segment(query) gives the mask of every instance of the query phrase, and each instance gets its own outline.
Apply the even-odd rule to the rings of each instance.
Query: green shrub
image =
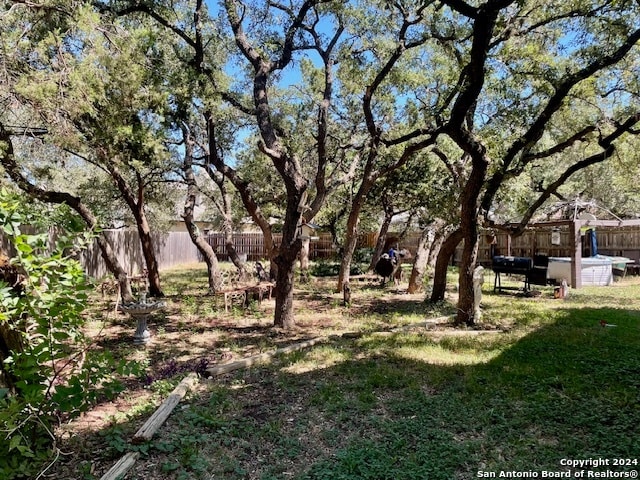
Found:
[[[108,353],[95,354],[89,351],[89,343],[82,330],[85,320],[82,315],[87,303],[88,284],[80,264],[75,258],[91,238],[89,234],[66,230],[60,231],[55,242],[51,242],[48,234],[28,235],[21,233],[21,223],[37,220],[23,211],[23,201],[0,191],[0,227],[17,253],[9,262],[19,270],[24,279],[19,289],[0,281],[0,333],[4,338],[20,339],[9,343],[11,348],[3,353],[6,385],[0,391],[0,466],[0,478],[8,479],[31,477],[55,457],[55,427],[57,423],[83,411],[100,395],[108,395],[118,390],[118,384],[112,378],[114,363]]]
[[[353,262],[355,264],[360,264],[369,265],[373,256],[375,249],[370,247],[366,247],[362,248],[359,248],[354,251]]]
[[[320,260],[312,265],[310,269],[310,274],[316,277],[320,277],[337,276],[340,270],[340,263],[334,261]],[[352,263],[350,270],[350,275],[358,275],[363,274],[366,268],[361,265],[354,263]]]
[[[319,260],[311,265],[310,272],[312,276],[319,277],[334,276],[338,274],[340,266],[339,263],[323,260]]]

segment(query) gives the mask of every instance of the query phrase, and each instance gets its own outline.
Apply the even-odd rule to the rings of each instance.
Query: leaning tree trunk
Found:
[[[82,203],[81,199],[66,192],[62,192],[45,190],[34,185],[25,178],[16,163],[10,134],[5,129],[0,123],[0,140],[4,141],[6,145],[4,155],[0,156],[0,159],[5,171],[21,190],[46,203],[66,204],[79,214],[89,228],[94,229],[98,226],[96,218],[86,205]],[[113,249],[111,242],[106,236],[104,232],[100,232],[96,240],[107,268],[115,277],[119,285],[121,298],[125,302],[132,302],[133,298],[130,280],[125,269],[121,265]]]
[[[147,270],[147,277],[149,285],[149,294],[153,297],[163,297],[164,295],[160,286],[160,281],[159,268],[150,229],[144,209],[144,185],[140,174],[136,172],[137,180],[137,192],[134,193],[130,186],[119,170],[116,164],[107,159],[106,163],[110,173],[117,187],[131,211],[135,219],[141,247]]]
[[[125,269],[121,265],[114,251],[111,243],[109,239],[104,236],[106,235],[102,232],[95,238],[108,271],[110,271],[114,276],[118,284],[121,299],[125,303],[129,303],[134,300],[130,280]]]
[[[247,277],[248,273],[246,262],[242,261],[235,247],[235,244],[233,236],[233,224],[231,212],[231,203],[226,188],[223,194],[223,211],[221,212],[223,216],[223,230],[225,241],[225,249],[228,256],[231,261],[238,270],[241,278]]]
[[[203,258],[207,266],[208,288],[208,294],[214,295],[220,286],[220,271],[217,257],[212,247],[203,237],[200,233],[199,229],[193,220],[192,209],[187,213],[187,206],[185,203],[185,212],[183,215],[184,222],[192,242],[196,247]]]
[[[359,213],[360,209],[353,208],[348,219],[347,224],[345,242],[342,254],[342,257],[336,292],[342,292],[344,285],[349,282],[351,264],[357,243],[357,228],[359,221]]]
[[[184,205],[183,214],[183,219],[191,240],[202,256],[207,266],[208,280],[208,291],[211,295],[215,294],[220,285],[220,274],[217,256],[211,246],[202,236],[198,227],[195,223],[193,214],[197,198],[199,192],[192,166],[194,146],[194,141],[186,127],[183,127],[183,133],[185,140],[185,154],[183,168],[187,185],[187,197]]]
[[[233,236],[233,227],[227,220],[223,220],[223,230],[225,241],[225,250],[229,258],[233,264],[238,270],[240,272],[240,276],[242,277],[246,276],[247,269],[246,264],[240,257],[236,248]]]
[[[222,172],[207,169],[207,173],[217,186],[220,193],[220,201],[212,196],[211,199],[222,217],[222,230],[224,235],[225,249],[228,257],[237,269],[241,279],[245,279],[248,275],[247,268],[245,262],[241,260],[239,255],[236,249],[233,234],[232,204],[230,195],[225,183],[226,178]]]
[[[419,291],[424,282],[424,275],[428,267],[434,268],[438,253],[445,238],[447,228],[445,222],[441,220],[436,220],[424,229],[419,240],[417,252],[408,286],[408,293],[415,293]]]
[[[448,229],[437,232],[429,252],[428,259],[428,265],[431,269],[435,269],[437,258],[440,250],[446,238]]]
[[[446,289],[446,279],[449,263],[458,245],[463,240],[462,231],[458,228],[448,236],[443,242],[437,257],[434,272],[434,277],[433,288],[430,300],[432,302],[444,301]]]
[[[264,247],[270,262],[270,277],[275,278],[277,267],[274,261],[275,253],[272,228],[267,219],[262,212],[252,193],[252,185],[241,178],[236,170],[227,165],[219,154],[219,150],[216,137],[216,123],[215,118],[211,112],[206,112],[205,117],[207,122],[209,149],[206,172],[209,176],[218,186],[222,192],[226,192],[224,185],[224,178],[228,179],[238,192],[247,212],[262,232],[264,240]],[[232,261],[239,269],[242,264],[236,251],[232,236],[231,207],[230,201],[228,205],[219,205],[219,210],[225,217],[225,243]],[[224,202],[226,197],[224,193],[222,197]]]
[[[408,285],[407,293],[411,294],[416,293],[421,290],[429,256],[433,233],[432,229],[429,227],[423,230],[419,239],[415,257]]]
[[[382,255],[383,254],[389,228],[394,215],[392,211],[385,211],[384,219],[381,226],[379,230],[378,236],[375,247],[368,270],[371,273],[375,268],[375,266]]]
[[[364,179],[360,187],[353,200],[351,210],[347,220],[344,249],[343,248],[341,265],[336,290],[338,292],[342,292],[344,284],[349,282],[350,269],[357,243],[358,237],[358,226],[360,213],[364,205],[367,193],[371,190],[375,182],[375,178],[369,177]]]
[[[149,285],[149,295],[152,297],[163,297],[164,294],[161,289],[160,282],[159,268],[156,255],[154,249],[154,244],[149,226],[147,221],[146,216],[143,212],[139,211],[136,216],[136,220],[141,246],[147,269]]]
[[[150,228],[144,210],[144,206],[141,198],[143,194],[139,193],[139,200],[130,204],[132,208],[136,224],[142,251],[147,271],[147,277],[149,285],[149,295],[152,297],[163,297],[164,295],[160,286],[160,280],[159,269]]]

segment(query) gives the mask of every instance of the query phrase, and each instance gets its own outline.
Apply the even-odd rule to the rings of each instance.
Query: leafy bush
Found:
[[[340,266],[338,262],[331,262],[324,260],[319,260],[311,265],[310,270],[311,275],[318,277],[334,276],[338,274]]]
[[[362,248],[359,248],[354,251],[353,262],[355,264],[362,264],[369,265],[373,256],[375,249],[370,247],[366,247]]]
[[[350,275],[359,275],[364,274],[367,270],[371,261],[375,248],[365,247],[363,248],[359,248],[354,251],[350,268]],[[334,259],[320,259],[313,263],[310,268],[310,274],[316,277],[338,276],[340,269],[340,261],[335,259],[335,256]]]
[[[0,478],[8,479],[30,477],[55,456],[55,424],[85,410],[99,395],[112,393],[118,390],[118,384],[112,378],[114,363],[108,352],[99,353],[89,352],[89,343],[82,330],[85,320],[81,314],[86,307],[88,286],[81,266],[75,257],[91,238],[89,234],[66,230],[60,231],[55,241],[51,241],[48,234],[27,235],[21,232],[21,224],[38,219],[25,212],[22,206],[25,202],[0,191],[0,227],[17,253],[9,262],[19,270],[24,279],[19,289],[0,280],[0,334],[6,347],[3,352],[4,361],[5,385],[0,391],[0,451],[5,453],[0,456]],[[123,364],[120,373],[127,373]],[[15,341],[7,342],[8,337]]]
[[[311,275],[317,277],[338,276],[340,269],[340,262],[336,262],[321,260],[312,265],[310,269]],[[365,269],[360,265],[353,263],[350,269],[350,275],[359,275],[364,273]]]

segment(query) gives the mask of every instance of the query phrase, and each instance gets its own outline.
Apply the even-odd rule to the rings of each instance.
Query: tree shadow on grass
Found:
[[[429,302],[425,297],[424,293],[414,294],[410,295],[405,293],[393,293],[389,292],[384,295],[376,296],[369,295],[360,297],[350,308],[354,314],[363,316],[372,315],[387,315],[396,317],[411,316],[418,316],[422,318],[427,318],[431,316],[437,316],[450,315],[455,312],[455,307],[449,304],[441,303],[434,304]]]
[[[257,479],[291,478],[302,479],[470,479],[483,472],[567,471],[560,459],[615,458],[635,457],[640,450],[640,441],[635,433],[640,417],[640,332],[637,312],[620,309],[566,308],[556,321],[517,339],[514,334],[496,334],[485,339],[432,337],[428,332],[365,336],[359,339],[341,339],[277,359],[272,365],[252,368],[204,382],[209,390],[177,409],[147,449],[149,456],[138,461],[128,479],[190,478]],[[95,443],[95,453],[80,450],[72,463],[93,462],[95,476],[101,475],[120,455],[104,430],[97,442],[81,435],[70,444]],[[123,439],[145,419],[135,415],[121,426]],[[606,319],[617,327],[601,327],[600,319]]]

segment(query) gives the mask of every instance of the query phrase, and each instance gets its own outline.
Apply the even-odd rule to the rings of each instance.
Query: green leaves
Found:
[[[23,220],[23,216],[22,213],[18,212],[19,204],[18,200],[13,196],[4,188],[0,189],[0,227],[4,233],[11,236],[20,234],[19,227]]]
[[[118,391],[118,385],[110,378],[114,370],[111,356],[88,353],[89,342],[83,334],[84,318],[82,314],[86,306],[88,285],[81,266],[74,256],[92,237],[88,234],[79,235],[60,229],[33,235],[21,233],[23,220],[30,219],[35,225],[46,223],[35,212],[38,206],[31,206],[34,212],[28,212],[24,202],[3,190],[0,194],[0,226],[16,252],[9,264],[16,267],[24,278],[19,289],[0,281],[0,334],[4,343],[10,347],[10,355],[3,359],[3,371],[10,380],[9,388],[0,388],[0,450],[12,452],[12,456],[0,458],[0,477],[10,479],[33,475],[49,456],[55,440],[52,433],[59,418],[73,416],[86,409],[102,393],[109,394]],[[61,224],[77,225],[74,219]]]

